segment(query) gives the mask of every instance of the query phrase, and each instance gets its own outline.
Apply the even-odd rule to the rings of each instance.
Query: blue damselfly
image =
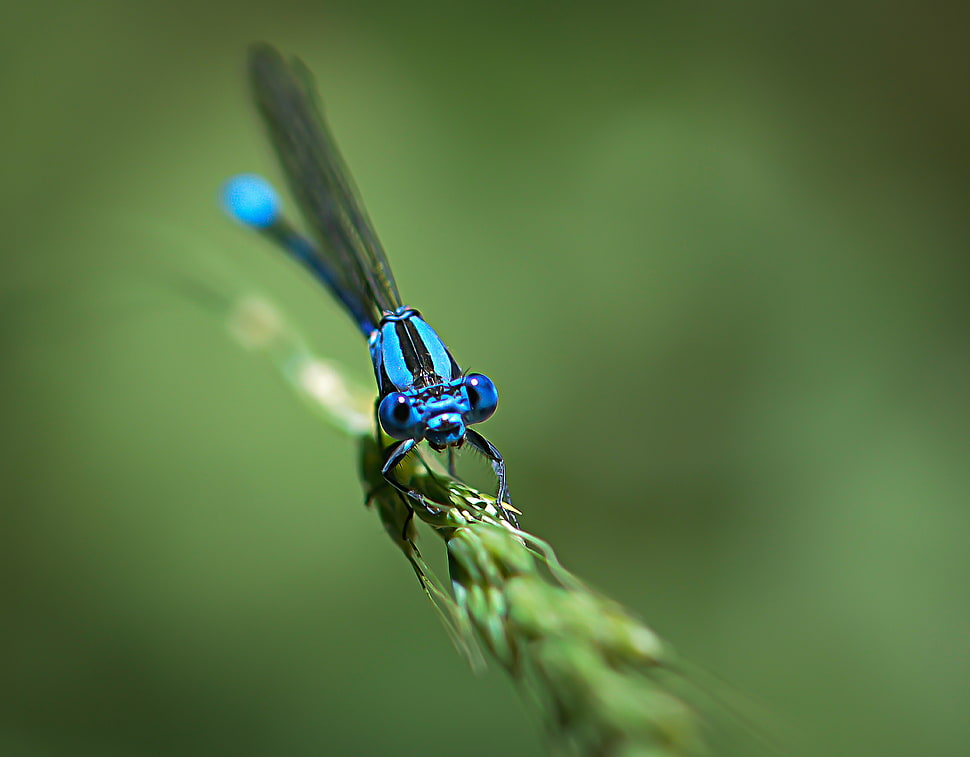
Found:
[[[253,95],[293,194],[311,233],[302,235],[281,213],[278,194],[266,180],[250,173],[232,178],[223,189],[224,206],[237,221],[260,230],[308,268],[346,309],[368,341],[378,390],[375,412],[381,428],[396,441],[385,448],[382,476],[410,503],[430,506],[422,494],[406,486],[394,472],[422,440],[436,451],[449,451],[449,471],[454,474],[453,451],[466,443],[489,459],[498,481],[497,501],[505,518],[515,526],[515,518],[502,504],[511,505],[503,457],[487,439],[469,427],[492,416],[499,398],[493,382],[481,373],[463,373],[448,349],[416,309],[403,304],[381,243],[360,201],[317,102],[311,74],[299,60],[286,61],[276,49],[262,44],[250,52],[249,73]]]

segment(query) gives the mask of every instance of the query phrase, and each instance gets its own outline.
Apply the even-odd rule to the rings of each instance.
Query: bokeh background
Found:
[[[519,696],[497,670],[476,678],[453,650],[405,563],[361,504],[354,444],[307,411],[269,362],[243,349],[186,282],[233,297],[257,292],[278,305],[311,346],[365,386],[372,380],[364,346],[347,319],[300,269],[219,214],[215,193],[226,175],[249,169],[278,175],[242,81],[245,45],[265,39],[308,61],[408,301],[421,308],[463,362],[497,382],[503,405],[484,430],[506,455],[525,526],[552,541],[567,566],[637,612],[681,652],[757,702],[797,751],[835,755],[963,755],[970,749],[970,620],[968,194],[966,20],[942,5],[740,2],[706,8],[655,3],[138,2],[8,2],[0,18],[3,171],[0,336],[3,435],[0,528],[0,753],[7,755],[541,755],[543,742]]]

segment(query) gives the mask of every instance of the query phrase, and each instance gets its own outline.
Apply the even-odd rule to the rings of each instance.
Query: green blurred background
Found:
[[[256,292],[280,305],[313,347],[366,386],[371,379],[364,346],[347,319],[300,269],[221,216],[214,197],[225,176],[248,169],[278,175],[243,85],[246,44],[265,39],[308,61],[408,301],[422,309],[466,366],[489,373],[502,391],[502,407],[484,430],[505,454],[525,526],[553,542],[567,566],[634,609],[680,651],[764,705],[769,719],[811,754],[961,755],[970,750],[968,356],[968,24],[942,6],[741,2],[710,8],[648,3],[135,3],[9,3],[0,14],[4,233],[0,269],[3,438],[0,528],[0,755],[539,755],[543,743],[520,698],[497,670],[476,678],[454,651],[405,563],[361,504],[354,445],[313,416],[267,363],[230,340],[223,322],[172,281],[192,281],[232,296]]]

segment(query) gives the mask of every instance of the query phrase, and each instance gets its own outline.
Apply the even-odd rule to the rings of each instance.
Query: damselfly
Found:
[[[257,175],[238,175],[225,184],[223,195],[224,206],[237,221],[262,231],[315,274],[345,308],[368,340],[378,391],[375,409],[381,428],[396,441],[385,448],[382,476],[402,495],[427,507],[426,499],[395,476],[396,469],[422,440],[436,451],[449,450],[449,470],[454,473],[452,452],[466,443],[488,458],[498,479],[497,503],[510,504],[503,456],[487,439],[469,427],[492,416],[499,398],[493,382],[481,373],[464,374],[440,338],[415,309],[403,304],[385,254],[358,196],[316,100],[311,74],[299,60],[287,61],[270,46],[258,46],[250,52],[249,73],[253,94],[293,194],[311,230],[310,238],[300,233],[281,215],[279,199],[270,184]],[[514,516],[502,507],[502,514],[514,525]]]

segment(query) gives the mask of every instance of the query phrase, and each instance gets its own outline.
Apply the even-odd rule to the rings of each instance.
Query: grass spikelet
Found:
[[[615,602],[592,590],[559,563],[550,545],[506,520],[492,498],[446,475],[433,461],[414,456],[399,470],[400,478],[434,504],[410,508],[380,475],[382,448],[375,436],[368,394],[350,387],[336,367],[311,355],[274,310],[261,301],[247,300],[229,315],[230,331],[240,343],[269,357],[288,382],[323,418],[360,441],[360,472],[369,506],[377,513],[387,535],[407,560],[456,645],[476,669],[484,663],[483,651],[507,671],[540,715],[552,750],[557,754],[608,757],[669,757],[702,753],[698,714],[671,690],[667,683],[677,675],[673,654],[650,629]],[[447,550],[451,591],[436,577],[418,551],[416,521],[422,522]]]

